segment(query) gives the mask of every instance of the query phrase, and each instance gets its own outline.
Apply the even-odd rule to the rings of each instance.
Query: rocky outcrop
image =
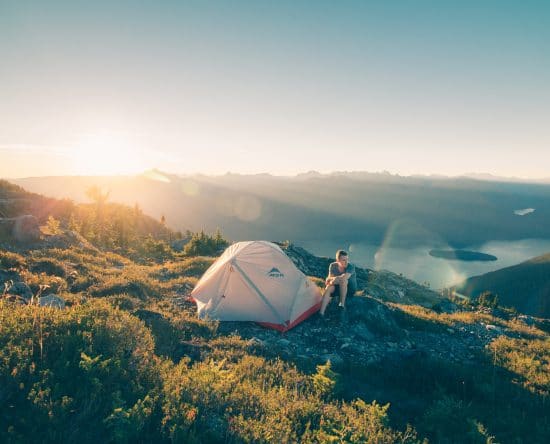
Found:
[[[41,234],[38,221],[34,215],[23,215],[12,218],[0,218],[0,234],[2,238],[11,239],[17,242],[24,242],[22,243],[34,242],[40,239]]]
[[[357,268],[358,294],[348,299],[346,309],[341,309],[333,301],[328,307],[325,318],[315,314],[292,329],[282,334],[250,322],[219,322],[218,333],[229,335],[236,334],[246,340],[251,350],[255,350],[266,356],[279,357],[309,368],[330,361],[334,368],[353,368],[360,369],[366,366],[402,366],[406,360],[431,358],[453,363],[474,365],[486,346],[498,336],[516,334],[498,325],[478,323],[471,324],[456,322],[451,328],[439,323],[423,322],[390,302],[431,306],[437,304],[435,308],[440,312],[454,312],[461,308],[430,289],[389,271],[379,271]],[[325,277],[331,259],[315,257],[302,248],[287,244],[279,244],[293,261],[306,275],[321,278]],[[174,298],[175,303],[185,309],[191,310],[195,308],[192,302],[184,296]],[[193,354],[199,353],[203,360],[209,352],[209,347],[193,344]]]
[[[366,268],[356,267],[358,289],[360,294],[374,297],[386,301],[407,304],[415,304],[427,307],[431,307],[442,300],[442,296],[429,288],[395,273],[385,270],[374,270]],[[291,259],[298,268],[307,275],[323,279],[326,277],[329,265],[334,259],[317,257],[302,248],[289,243],[279,243],[279,245]]]
[[[28,302],[32,299],[33,295],[31,288],[24,282],[15,282],[10,286],[8,286],[6,293],[15,296],[17,296]]]
[[[501,335],[517,336],[516,334],[496,325],[480,323],[470,324],[456,323],[451,329],[440,325],[435,329],[414,329],[404,320],[408,316],[398,308],[368,296],[356,296],[349,301],[347,309],[343,310],[331,303],[324,318],[316,314],[283,334],[277,331],[265,328],[250,322],[219,322],[218,332],[225,335],[236,334],[247,341],[251,350],[255,350],[266,356],[278,357],[289,360],[305,367],[310,367],[330,361],[334,368],[360,368],[373,365],[390,365],[401,366],[405,360],[433,358],[455,363],[475,365],[486,345]],[[210,352],[207,346],[193,343],[193,353],[201,353],[201,360]],[[194,306],[184,298],[173,300],[179,305],[191,310]]]

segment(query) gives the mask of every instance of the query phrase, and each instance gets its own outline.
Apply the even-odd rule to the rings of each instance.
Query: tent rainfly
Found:
[[[267,241],[247,241],[233,244],[214,262],[201,278],[191,294],[197,304],[199,317],[228,321],[253,321],[281,331],[287,331],[317,311],[320,307],[321,295],[319,288],[306,277],[293,263],[280,247]]]

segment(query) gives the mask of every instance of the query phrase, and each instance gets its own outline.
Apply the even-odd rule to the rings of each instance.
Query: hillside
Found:
[[[149,238],[135,239],[134,247],[115,251],[98,236],[87,239],[63,228],[62,233],[46,235],[32,244],[4,243],[0,248],[0,377],[0,403],[5,407],[0,419],[0,442],[123,442],[232,443],[259,442],[350,443],[489,442],[546,443],[550,438],[550,415],[545,403],[550,393],[550,325],[544,320],[500,310],[478,309],[453,303],[427,288],[392,273],[357,269],[360,294],[350,300],[346,312],[331,304],[325,320],[315,315],[284,334],[245,322],[200,321],[187,295],[215,258],[171,250],[139,246]],[[280,244],[298,267],[317,282],[324,277],[330,259],[316,257],[288,242]],[[202,234],[189,241],[197,248],[215,238]],[[41,307],[42,301],[64,309]],[[70,220],[59,219],[61,227]],[[154,251],[154,258],[143,254]]]
[[[221,226],[231,239],[240,240],[253,238],[307,240],[332,238],[336,241],[381,243],[390,230],[394,245],[402,246],[418,244],[458,248],[483,243],[489,240],[513,240],[529,238],[550,238],[550,226],[544,222],[550,219],[550,185],[503,182],[491,182],[462,178],[405,177],[372,173],[306,174],[293,177],[280,177],[263,174],[257,175],[191,176],[183,177],[152,171],[140,176],[130,177],[46,177],[22,179],[13,181],[30,190],[55,197],[66,197],[82,201],[86,189],[93,185],[109,190],[112,201],[133,205],[137,202],[145,212],[159,218],[164,215],[169,226],[180,230],[184,229],[212,231]],[[519,216],[513,211],[533,207],[534,213]],[[340,240],[335,233],[342,233]]]
[[[181,233],[172,232],[161,220],[156,220],[144,213],[138,205],[130,207],[116,203],[109,202],[109,194],[93,186],[87,189],[87,203],[77,204],[71,200],[50,198],[30,192],[6,181],[0,179],[0,246],[17,245],[13,237],[17,223],[21,220],[30,221],[30,229],[36,230],[40,225],[42,230],[29,237],[29,241],[39,241],[40,238],[55,242],[62,241],[63,233],[71,232],[82,236],[87,240],[111,251],[128,252],[144,244],[144,240],[149,236],[152,240],[175,240],[182,237]],[[57,241],[54,235],[58,235]]]
[[[550,319],[550,252],[516,265],[478,276],[469,278],[455,287],[456,291],[467,296],[475,298],[485,291],[489,291],[498,296],[500,305],[514,307],[521,312]]]

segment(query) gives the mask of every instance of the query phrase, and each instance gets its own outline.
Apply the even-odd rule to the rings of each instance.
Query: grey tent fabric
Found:
[[[228,321],[255,321],[282,331],[288,330],[319,309],[321,297],[320,289],[315,285],[300,271],[277,245],[266,241],[248,241],[236,243],[227,248],[217,261],[209,268],[198,282],[191,295],[196,300],[199,317]]]

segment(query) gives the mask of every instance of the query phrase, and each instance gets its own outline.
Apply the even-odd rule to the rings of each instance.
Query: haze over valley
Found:
[[[145,212],[159,219],[164,216],[168,226],[176,230],[205,230],[212,233],[219,227],[227,237],[235,241],[251,239],[290,240],[319,254],[330,256],[339,246],[351,249],[355,261],[364,266],[389,269],[438,288],[452,284],[465,277],[516,264],[550,250],[550,211],[550,185],[539,183],[500,182],[463,178],[407,177],[382,173],[335,173],[328,175],[311,173],[288,177],[263,175],[179,176],[153,170],[137,176],[91,177],[41,177],[12,180],[26,189],[53,197],[87,201],[86,190],[95,185],[109,193],[109,200],[130,205],[138,204]],[[430,257],[428,253],[433,248],[467,248],[497,256],[498,260],[491,263],[458,263]],[[518,215],[517,209],[523,208],[535,209]]]

